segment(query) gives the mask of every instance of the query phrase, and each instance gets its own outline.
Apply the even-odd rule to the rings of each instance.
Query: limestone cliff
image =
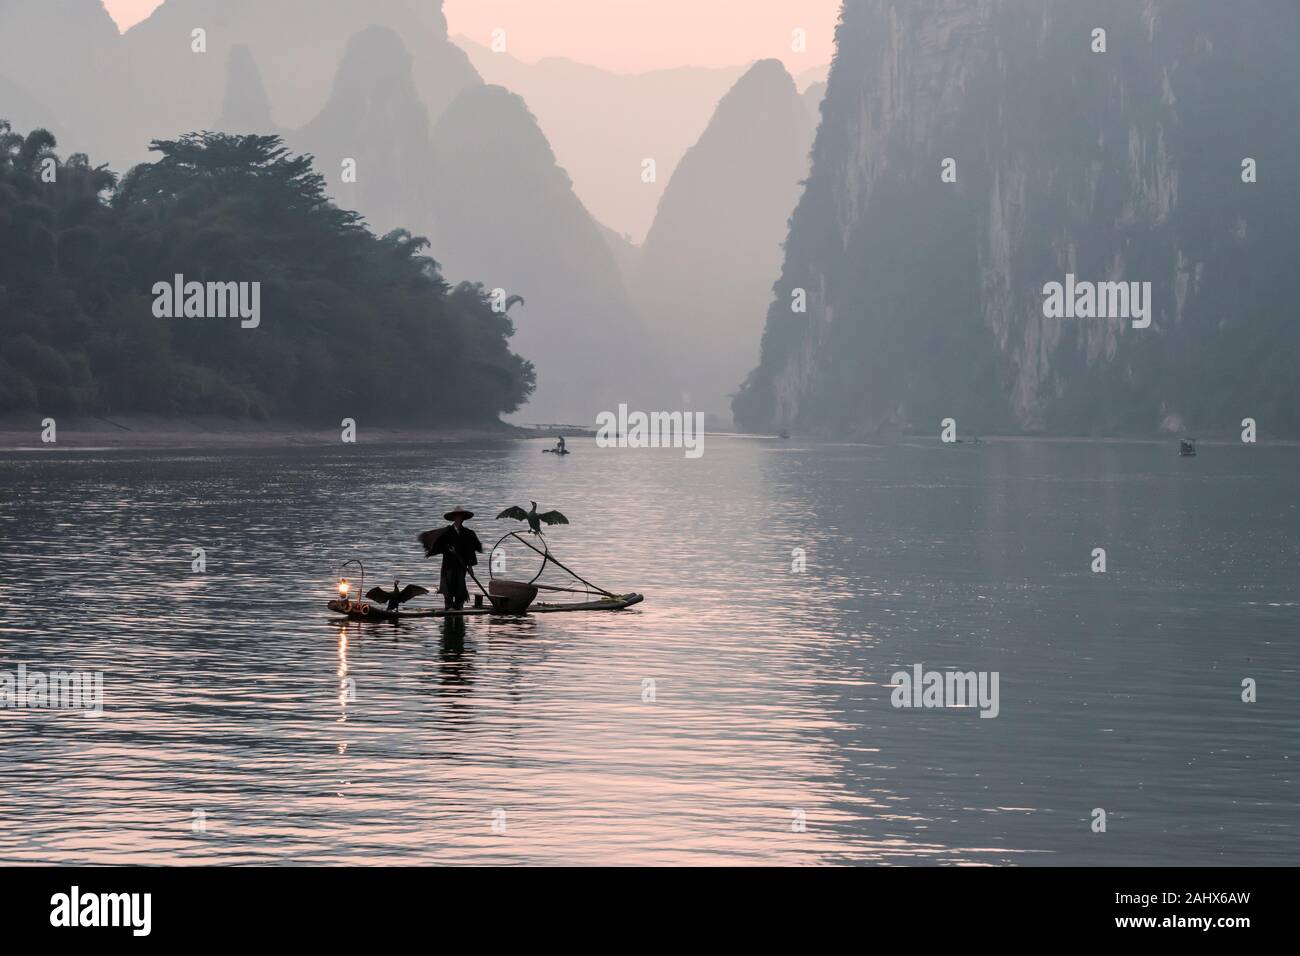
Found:
[[[753,429],[791,428],[860,433],[896,425],[938,431],[940,418],[955,417],[961,431],[1003,429],[1096,433],[1151,432],[1162,428],[1228,431],[1249,415],[1276,433],[1300,433],[1294,264],[1300,193],[1297,183],[1300,18],[1288,0],[1096,0],[846,0],[807,187],[792,219],[784,266],[769,310],[760,359],[733,406],[740,425]],[[1151,282],[1151,326],[1139,329],[1126,319],[1045,318],[1043,286],[1069,274],[1087,281]],[[1247,158],[1258,164],[1258,182],[1242,182]]]

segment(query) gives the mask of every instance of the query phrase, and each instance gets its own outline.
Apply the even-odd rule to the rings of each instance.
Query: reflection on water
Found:
[[[1290,751],[1298,737],[1297,448],[1208,447],[1193,461],[1155,445],[1041,443],[852,445],[709,437],[704,458],[575,443],[569,459],[540,454],[537,444],[157,455],[116,451],[0,454],[0,668],[103,670],[105,716],[0,709],[0,862],[1047,863],[1283,863],[1297,858],[1297,811]],[[559,556],[607,588],[644,591],[647,602],[623,612],[340,626],[324,608],[341,562],[362,555],[370,581],[437,582],[414,537],[453,504],[469,504],[484,542],[495,541],[499,508],[532,498],[572,519],[548,535]],[[890,676],[913,665],[1000,672],[1000,716],[892,708]],[[1089,832],[1092,808],[1108,810],[1108,833]],[[1107,549],[1107,574],[1089,572],[1093,548]],[[1245,677],[1259,682],[1259,702],[1240,702]],[[207,571],[191,572],[192,549],[202,547]]]

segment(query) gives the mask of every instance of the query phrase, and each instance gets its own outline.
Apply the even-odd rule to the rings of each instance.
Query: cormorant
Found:
[[[547,525],[562,524],[569,524],[568,519],[561,513],[554,510],[538,515],[536,502],[531,500],[532,509],[526,513],[520,506],[513,506],[504,510],[497,516],[497,520],[508,518],[527,522],[532,534],[541,535],[540,523],[544,521]]]
[[[387,591],[379,587],[372,588],[366,595],[367,599],[377,603],[386,602],[386,611],[396,611],[400,605],[418,596],[430,593],[427,589],[417,585],[409,584],[404,588],[399,588],[399,581],[395,579],[392,592]]]

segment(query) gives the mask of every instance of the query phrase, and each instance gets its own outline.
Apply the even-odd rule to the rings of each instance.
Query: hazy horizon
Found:
[[[490,46],[495,28],[506,29],[507,52],[528,64],[549,57],[561,57],[620,73],[637,73],[677,67],[730,67],[766,58],[780,58],[794,75],[830,63],[840,0],[626,0],[613,10],[605,0],[549,0],[547,11],[538,10],[533,0],[445,0],[444,9],[451,37],[460,36]],[[165,0],[102,0],[106,8],[122,32],[147,18]],[[806,30],[806,52],[796,53],[791,49],[794,29]]]

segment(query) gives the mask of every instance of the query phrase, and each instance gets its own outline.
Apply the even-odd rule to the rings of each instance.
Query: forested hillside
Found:
[[[196,414],[333,422],[347,416],[406,423],[483,422],[519,408],[534,388],[534,368],[508,348],[513,326],[476,285],[449,286],[424,251],[428,243],[401,230],[377,238],[356,214],[331,205],[309,158],[292,155],[275,136],[196,133],[151,145],[158,161],[136,167],[122,179],[82,155],[59,158],[54,137],[42,129],[22,136],[0,120],[0,393],[0,411]],[[189,283],[260,283],[259,322],[250,328],[237,317],[157,317],[155,286],[180,274]]]

